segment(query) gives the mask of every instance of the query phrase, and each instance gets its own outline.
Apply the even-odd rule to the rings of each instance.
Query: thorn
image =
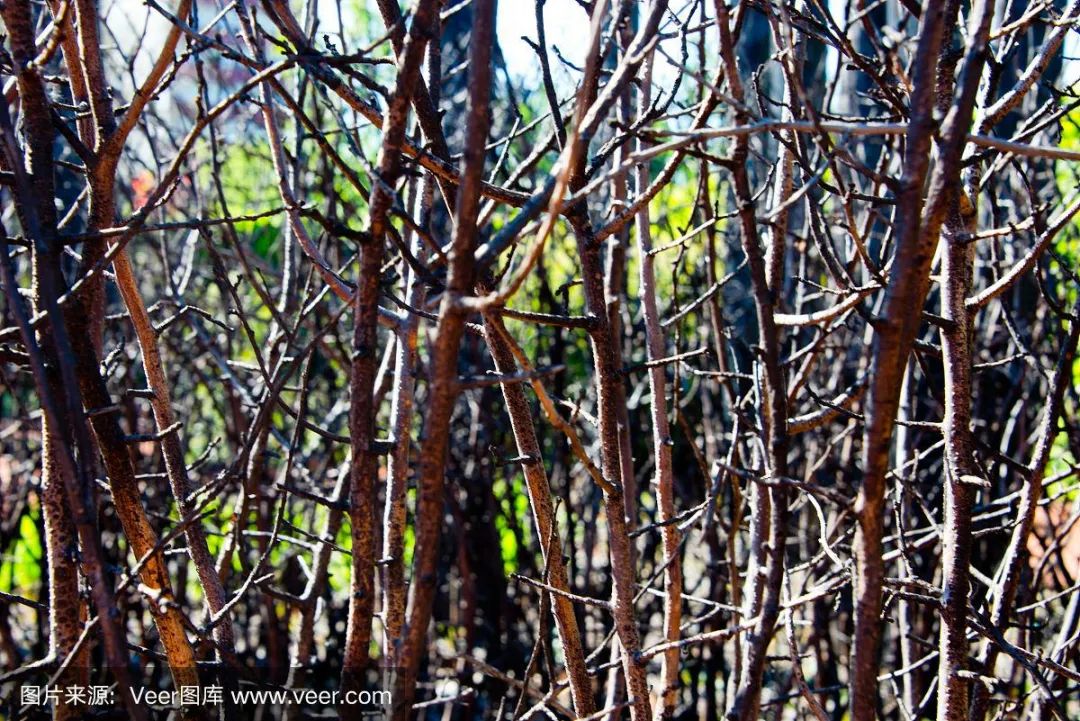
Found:
[[[984,488],[990,488],[991,486],[989,481],[980,477],[972,475],[960,475],[957,479],[959,483]]]

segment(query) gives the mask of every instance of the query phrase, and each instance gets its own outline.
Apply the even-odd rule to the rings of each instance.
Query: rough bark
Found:
[[[653,364],[649,369],[650,411],[652,426],[652,443],[656,469],[653,484],[656,491],[660,522],[665,524],[661,529],[664,568],[664,612],[663,629],[665,641],[672,643],[679,639],[682,611],[682,581],[680,551],[681,532],[675,525],[674,473],[672,455],[673,442],[668,416],[666,367],[658,362],[667,355],[657,296],[650,210],[645,204],[638,214],[635,225],[638,254],[639,282],[647,348],[647,360]],[[681,661],[678,647],[674,646],[662,656],[661,686],[656,713],[662,718],[670,718],[674,713],[678,698],[678,678]],[[641,118],[648,112],[651,101],[652,61],[650,56],[643,69],[641,89],[638,98],[638,114]],[[648,187],[648,167],[643,164],[636,168],[636,189],[640,196]],[[646,145],[639,140],[639,150]]]
[[[501,387],[522,467],[537,535],[548,576],[547,582],[554,588],[567,592],[571,591],[555,514],[555,507],[545,468],[544,458],[521,382],[505,382]],[[557,629],[563,648],[574,711],[581,717],[591,715],[595,709],[580,631],[571,600],[566,595],[553,594],[551,602]],[[497,372],[505,376],[515,374],[518,370],[514,356],[505,338],[507,331],[496,311],[484,313],[485,336]]]
[[[491,57],[497,0],[478,0],[473,4],[474,22],[469,44],[469,107],[466,119],[465,144],[461,165],[461,183],[458,190],[454,231],[448,258],[449,271],[445,290],[440,303],[431,353],[429,397],[420,452],[413,574],[410,589],[408,619],[394,686],[392,717],[395,721],[407,721],[415,694],[420,662],[426,651],[426,642],[436,590],[439,543],[443,521],[445,466],[451,415],[459,392],[457,357],[467,315],[458,301],[473,290],[477,223],[490,115]]]
[[[912,87],[903,172],[897,196],[895,227],[895,260],[881,317],[875,322],[869,387],[866,396],[865,424],[862,452],[862,480],[855,507],[858,524],[855,537],[855,626],[852,644],[850,689],[852,721],[874,721],[877,715],[882,589],[885,575],[883,557],[885,478],[889,465],[890,447],[904,369],[917,331],[921,309],[929,287],[929,272],[943,218],[938,214],[928,216],[923,227],[923,187],[928,171],[933,133],[935,129],[934,104],[938,60],[947,23],[945,1],[930,1],[923,10],[912,74]]]
[[[758,233],[753,200],[746,166],[749,150],[748,140],[744,137],[735,140],[730,165],[734,197],[739,210],[740,238],[749,269],[759,337],[757,341],[761,402],[760,419],[764,449],[765,479],[784,480],[788,474],[787,388],[780,357],[781,337],[773,315],[779,293],[770,288],[765,250]],[[751,575],[744,605],[744,616],[756,624],[745,641],[741,671],[736,692],[725,714],[732,721],[753,721],[759,714],[761,685],[769,646],[778,620],[786,551],[789,495],[785,486],[777,484],[767,488],[758,486],[751,495],[752,522],[757,536],[751,543]],[[725,6],[718,1],[715,5],[722,57],[727,68],[737,68],[729,15]],[[744,94],[738,72],[728,72],[727,77],[731,94],[741,104]],[[748,121],[744,111],[736,111],[738,122]]]
[[[350,436],[353,461],[349,499],[352,541],[352,573],[349,619],[343,675],[356,674],[363,670],[368,661],[372,619],[375,607],[375,486],[378,474],[378,454],[375,446],[377,409],[374,398],[374,382],[378,367],[378,328],[380,285],[389,211],[393,201],[393,191],[401,172],[401,149],[407,129],[408,111],[414,90],[418,86],[425,45],[438,39],[433,35],[439,4],[436,0],[420,0],[398,57],[398,73],[383,123],[383,139],[377,164],[379,181],[373,185],[370,198],[370,233],[363,243],[355,302],[355,318],[350,379]]]

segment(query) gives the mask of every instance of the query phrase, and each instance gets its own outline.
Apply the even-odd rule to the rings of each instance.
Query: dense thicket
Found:
[[[972,0],[507,1],[201,0],[126,2],[3,0],[0,123],[0,385],[0,658],[6,718],[80,718],[110,711],[64,695],[50,707],[27,703],[20,686],[114,684],[116,713],[138,720],[170,713],[136,703],[131,689],[221,683],[227,688],[357,688],[381,668],[393,719],[562,719],[1068,719],[1080,715],[1080,496],[1077,492],[1080,297],[1076,213],[1080,206],[1075,44],[1080,2]],[[179,718],[245,718],[250,710],[231,704],[173,709]],[[347,705],[318,712],[360,715]]]

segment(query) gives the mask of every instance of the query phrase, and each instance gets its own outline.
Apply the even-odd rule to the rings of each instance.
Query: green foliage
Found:
[[[1057,259],[1051,259],[1049,264],[1052,278],[1065,278],[1065,270],[1075,271],[1080,265],[1080,218],[1074,216],[1073,220],[1055,239],[1053,244],[1056,255],[1068,265],[1069,269],[1061,268]],[[1058,160],[1055,165],[1055,179],[1062,198],[1071,199],[1080,189],[1080,164],[1070,161]],[[1076,465],[1077,459],[1073,457],[1065,435],[1059,433],[1055,438],[1046,475],[1050,477],[1063,473]],[[1073,110],[1062,120],[1061,148],[1075,150],[1080,149],[1080,110]],[[1065,293],[1058,300],[1069,308],[1074,307],[1080,290],[1073,282],[1063,282],[1061,286]],[[1074,386],[1080,386],[1080,358],[1073,362],[1072,375]],[[1053,484],[1046,492],[1052,496],[1064,489],[1058,484]],[[1072,499],[1077,492],[1067,493],[1067,498]],[[1064,402],[1069,402],[1068,393]]]
[[[26,597],[32,598],[38,595],[42,580],[43,540],[39,534],[37,522],[39,516],[38,511],[34,510],[23,514],[19,521],[19,534],[12,545],[10,553],[5,555],[3,564],[0,568],[0,590]]]
[[[519,530],[529,526],[529,514],[528,497],[523,475],[518,472],[506,478],[494,480],[493,492],[503,512],[494,517],[500,543],[500,554],[506,575],[512,574],[518,567],[518,557],[519,551],[518,540],[507,517],[512,517]]]
[[[341,553],[332,553],[328,565],[328,583],[331,589],[336,592],[346,592],[349,587],[351,575],[351,566],[350,557]],[[341,525],[335,541],[342,548],[351,550],[351,533],[346,523]]]

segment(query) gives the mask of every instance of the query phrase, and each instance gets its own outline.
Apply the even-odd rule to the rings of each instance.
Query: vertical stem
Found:
[[[31,28],[31,10],[26,2],[11,2],[2,9],[20,67],[19,86],[23,109],[23,122],[30,130],[29,162],[36,201],[23,208],[23,219],[28,234],[35,238],[46,255],[37,280],[44,283],[37,300],[52,314],[58,362],[67,375],[62,380],[72,413],[82,416],[84,409],[106,409],[113,405],[98,366],[97,345],[92,330],[104,315],[102,308],[84,305],[95,298],[76,298],[61,317],[56,302],[63,284],[55,242],[56,228],[52,160],[52,123],[42,80],[31,64],[34,39]],[[158,540],[146,516],[128,451],[115,414],[107,411],[93,415],[91,423],[106,468],[115,508],[133,553],[139,560],[150,554],[140,573],[144,585],[161,598],[151,599],[150,608],[176,685],[198,685],[193,650],[186,636],[183,618],[173,599],[163,555],[156,547]],[[84,3],[79,5],[80,48],[91,96],[102,90],[96,30],[96,9]],[[69,485],[69,506],[79,518],[81,539],[86,553],[88,516],[95,510],[89,504],[91,488],[85,486],[78,504]],[[110,660],[116,665],[126,654],[114,631],[109,630]],[[105,588],[95,595],[99,613],[110,613],[114,603]],[[85,466],[93,456],[89,446],[80,447],[82,483],[92,483]],[[104,208],[111,221],[111,184],[107,193],[102,191],[97,208]],[[98,123],[99,138],[111,126],[111,117]],[[104,584],[100,576],[88,579],[92,586]],[[73,398],[76,386],[82,398],[82,408]],[[25,187],[23,201],[30,199],[29,187]],[[76,483],[75,471],[66,483]],[[125,669],[115,670],[124,679]]]
[[[971,319],[964,303],[971,289],[974,244],[961,242],[956,236],[963,230],[975,231],[975,210],[966,196],[961,196],[961,206],[946,238],[947,244],[942,255],[942,314],[951,324],[941,331],[945,379],[945,416],[944,421],[946,472],[943,542],[942,618],[940,630],[937,716],[940,721],[957,721],[967,717],[970,681],[960,674],[967,666],[968,642],[966,637],[972,521],[972,505],[980,474],[974,455],[974,439],[971,428],[971,368],[972,364]]]
[[[432,32],[440,3],[436,0],[420,0],[398,59],[398,76],[384,117],[382,143],[378,160],[379,182],[373,184],[370,200],[370,235],[361,247],[361,264],[355,301],[355,322],[350,380],[350,434],[353,463],[351,468],[350,511],[352,542],[352,573],[349,617],[342,677],[362,671],[368,661],[372,619],[375,607],[375,486],[378,474],[378,454],[375,446],[377,409],[374,396],[374,386],[378,365],[378,320],[381,277],[389,210],[393,202],[392,189],[401,173],[401,150],[407,129],[408,111],[414,87],[418,85],[425,44],[438,41]]]
[[[41,494],[48,568],[49,608],[49,650],[52,657],[63,661],[71,652],[81,632],[81,603],[79,599],[78,544],[77,532],[65,494],[62,454],[66,452],[61,432],[48,412],[41,417],[42,454]],[[36,193],[52,193],[52,136],[42,127],[29,137],[30,144],[39,144],[39,152],[31,152],[30,169],[38,185]],[[59,262],[55,252],[35,245],[32,261],[33,307],[35,314],[45,310],[41,292],[47,281],[42,274],[48,272],[46,267]],[[23,64],[30,59],[33,40],[29,33],[29,19],[5,17],[5,24],[9,23],[14,59]],[[83,650],[72,663],[64,681],[73,685],[89,684],[88,650]],[[36,92],[44,93],[38,73],[28,68],[16,76],[20,99]],[[64,39],[72,38],[64,47],[66,53],[74,41],[70,9],[54,8],[54,17],[63,11]],[[76,706],[62,702],[56,704],[55,719],[76,718],[80,712]],[[50,384],[57,389],[60,382],[54,360],[46,368]],[[43,202],[39,202],[40,211],[50,225],[55,222],[55,211]],[[52,345],[49,328],[42,328],[37,342],[45,349]],[[35,103],[24,100],[24,113],[33,114]]]
[[[394,445],[388,460],[383,531],[383,575],[385,653],[391,666],[397,655],[402,638],[407,599],[404,569],[405,531],[407,517],[406,494],[410,455],[418,339],[418,318],[413,314],[403,314],[397,329],[398,340],[395,351],[390,417],[391,428]],[[422,306],[426,293],[415,269],[410,268],[406,276],[404,297],[407,304],[414,308]],[[417,204],[421,221],[429,217],[433,199],[434,184],[429,175],[420,180]],[[422,242],[414,235],[410,251],[418,257],[422,251]]]
[[[614,362],[616,367],[623,367],[623,313],[626,294],[626,254],[630,239],[628,230],[623,230],[611,236],[608,242],[605,270],[608,315],[613,343]],[[625,516],[631,529],[636,525],[638,517],[638,490],[634,472],[630,432],[630,422],[625,383],[619,382],[611,389],[615,396],[616,427],[618,432],[622,492]],[[618,662],[621,652],[619,640],[617,635],[611,640],[610,655],[610,667],[606,684],[604,707],[615,707],[622,693],[623,675]],[[631,7],[629,19],[618,29],[620,49],[624,58],[634,39],[632,23],[637,20],[638,7]],[[619,95],[616,113],[620,123],[628,126],[631,120],[632,104],[631,86],[627,85]],[[628,172],[620,173],[612,180],[614,201],[624,206],[628,200]],[[633,146],[624,142],[617,151],[616,166],[623,165]],[[636,549],[632,543],[630,548],[636,566]],[[614,711],[608,718],[613,721],[619,716]]]
[[[523,458],[523,470],[538,537],[550,585],[562,591],[570,591],[569,581],[559,539],[554,504],[544,464],[541,446],[537,437],[522,383],[510,382],[501,385],[519,455]],[[564,595],[554,594],[551,599],[552,607],[565,658],[574,710],[581,717],[587,716],[595,710],[580,633],[571,600]],[[518,369],[514,356],[506,340],[507,332],[501,318],[494,312],[486,312],[484,316],[485,335],[497,372],[504,375],[515,373]],[[556,546],[549,548],[552,539],[556,539]]]
[[[390,666],[394,666],[400,650],[406,611],[407,591],[405,577],[405,531],[407,519],[406,492],[412,443],[411,434],[416,376],[417,351],[419,320],[413,313],[402,314],[399,324],[394,363],[394,386],[392,391],[390,417],[394,447],[388,460],[383,527],[383,576],[385,651]],[[441,56],[439,18],[434,17],[433,40],[427,44],[426,67],[432,106],[437,109],[441,79]],[[424,229],[429,228],[434,200],[435,182],[429,174],[419,180],[416,203],[418,221]],[[426,291],[415,268],[410,265],[406,275],[404,297],[407,304],[416,309],[426,300]],[[417,259],[422,257],[423,242],[418,233],[411,233],[410,251]]]
[[[458,300],[473,290],[475,269],[474,255],[477,244],[477,222],[488,132],[490,124],[491,56],[494,43],[496,0],[475,0],[473,4],[474,22],[469,43],[469,100],[454,229],[448,261],[449,267],[446,289],[440,303],[430,363],[431,372],[430,393],[424,426],[424,439],[420,452],[413,577],[411,586],[407,628],[399,660],[393,699],[392,719],[405,721],[410,715],[422,658],[425,654],[428,631],[437,584],[439,547],[443,517],[446,454],[449,442],[451,415],[458,395],[457,358],[467,313]]]
[[[780,354],[781,337],[774,319],[774,308],[782,276],[777,281],[777,288],[769,288],[766,260],[757,229],[754,205],[746,166],[749,149],[748,138],[741,136],[735,140],[730,166],[740,223],[742,246],[750,273],[758,330],[759,370],[766,477],[779,479],[788,476],[787,390]],[[779,615],[781,590],[784,574],[789,499],[787,489],[778,485],[767,488],[759,484],[752,491],[751,512],[757,539],[752,539],[750,588],[745,599],[746,619],[756,618],[755,627],[746,640],[742,671],[735,695],[726,713],[728,720],[749,721],[758,717],[762,680],[768,649]],[[728,70],[727,77],[732,96],[741,104],[744,94],[737,66],[727,7],[718,1],[715,6],[722,58]],[[745,111],[736,110],[736,123],[747,123]]]
[[[936,123],[934,116],[934,94],[936,87],[936,69],[946,23],[944,0],[930,0],[923,11],[912,73],[912,88],[903,175],[897,196],[895,265],[891,275],[881,319],[875,325],[870,382],[867,393],[862,458],[863,477],[854,509],[858,520],[854,543],[855,562],[854,583],[854,633],[852,641],[849,702],[853,721],[874,721],[877,715],[879,658],[881,627],[882,586],[885,578],[883,552],[885,482],[902,378],[929,285],[929,270],[936,244],[940,218],[931,234],[920,233],[923,202],[923,187],[928,172],[930,150]]]
[[[614,342],[609,321],[599,247],[591,238],[583,219],[572,219],[581,261],[586,308],[593,321],[590,331],[597,399],[602,472],[606,481],[603,498],[607,523],[609,551],[612,580],[612,599],[616,630],[622,650],[622,660],[633,721],[646,721],[651,715],[645,664],[639,656],[640,641],[634,604],[635,569],[632,545],[627,526],[621,478],[621,463],[616,409],[617,395],[615,389],[622,381],[615,363]]]
[[[947,8],[934,1],[924,11],[916,59],[903,179],[898,193],[895,260],[888,284],[883,315],[877,322],[863,442],[864,476],[855,509],[859,522],[856,537],[856,611],[851,683],[852,721],[874,721],[877,707],[882,588],[884,577],[883,543],[885,482],[903,372],[921,322],[922,310],[929,288],[929,272],[943,224],[950,212],[956,217],[961,206],[959,170],[986,55],[993,0],[976,1],[969,18],[969,40],[954,100],[943,122],[936,120],[933,113],[938,57],[942,48],[943,26],[948,26]],[[950,488],[946,497],[955,512],[946,521],[964,527],[965,488]],[[940,130],[939,157],[930,178],[925,209],[922,202],[932,136]],[[965,539],[958,539],[949,560],[967,574]],[[950,653],[959,654],[959,639],[949,636]],[[946,712],[939,703],[939,713],[961,713],[958,705]],[[960,375],[955,376],[959,388],[967,381]],[[958,452],[953,461],[966,460]]]
[[[104,555],[100,545],[100,534],[93,505],[93,475],[85,462],[77,466],[71,449],[78,448],[81,458],[92,459],[92,447],[81,408],[73,391],[76,383],[71,362],[71,349],[62,323],[55,323],[54,348],[44,352],[38,345],[30,326],[29,317],[16,290],[16,277],[6,241],[6,231],[0,228],[0,271],[10,310],[15,317],[24,345],[28,353],[43,412],[52,428],[59,429],[70,428],[72,437],[56,448],[57,476],[62,483],[66,502],[81,545],[81,570],[87,581],[102,630],[106,662],[116,681],[118,694],[130,717],[136,721],[147,718],[142,708],[134,702],[127,662],[127,645],[116,604],[113,586],[104,573]],[[36,292],[37,300],[53,318],[60,319],[55,282],[59,276],[58,263]],[[63,382],[54,384],[47,376],[45,355],[55,357]],[[4,108],[3,115],[9,130],[11,125]],[[64,558],[61,563],[71,565],[71,559]]]
[[[49,655],[59,661],[65,660],[74,648],[82,630],[82,605],[79,592],[78,545],[77,534],[70,510],[67,504],[61,470],[60,454],[62,441],[47,415],[42,416],[42,502],[48,570],[49,616]],[[71,686],[89,685],[89,649],[85,646],[71,663],[61,683]],[[56,704],[55,715],[56,720],[80,718],[82,712],[76,704],[68,704],[65,699]]]
[[[909,475],[908,466],[912,460],[909,447],[912,432],[906,422],[914,420],[913,406],[914,396],[912,385],[915,379],[912,364],[908,361],[904,373],[898,411],[898,428],[896,434],[896,465],[900,476],[895,491],[895,501],[897,512],[898,546],[902,547],[906,542],[903,536],[906,530],[908,497],[905,492],[905,485],[914,475]],[[917,610],[914,603],[902,596],[898,601],[897,611],[900,660],[901,668],[909,668],[919,659],[913,637],[916,631],[914,617]],[[902,677],[902,701],[908,713],[914,713],[919,703],[919,675],[916,669]],[[901,552],[897,557],[898,577],[908,577],[912,571],[905,552]]]
[[[65,452],[61,435],[48,414],[43,412],[41,422],[42,444],[42,506],[49,573],[49,606],[50,654],[59,659],[65,659],[74,647],[81,631],[79,592],[78,543],[77,531],[65,495],[64,480],[60,475],[63,464],[60,454]],[[73,101],[78,105],[87,99],[85,79],[82,73],[73,19],[74,8],[54,0],[50,5],[54,19],[62,15],[61,49],[69,75],[69,86]],[[89,686],[89,649],[85,648],[72,662],[64,683],[73,686]],[[33,261],[34,313],[41,313],[42,263],[56,263],[58,258],[44,259],[36,252]],[[59,721],[77,717],[80,712],[75,706],[63,702],[56,707],[55,718]],[[92,140],[93,128],[90,118],[84,117],[77,124],[83,141]],[[43,348],[52,345],[42,336],[40,342]],[[49,381],[55,385],[60,379],[54,378]]]
[[[626,404],[622,389],[618,346],[612,320],[612,299],[608,295],[599,243],[592,232],[586,212],[580,208],[568,217],[574,233],[580,259],[586,311],[591,320],[589,331],[597,396],[603,494],[612,581],[612,606],[633,721],[645,721],[652,716],[645,662],[640,658],[640,638],[634,606],[636,572],[633,542],[627,525],[633,520],[626,517],[628,489],[621,483],[625,474],[632,479],[628,460],[624,460],[618,419]],[[600,36],[606,3],[594,3],[593,10],[593,45],[586,61],[585,77],[579,90],[574,132],[564,156],[572,174],[569,181],[570,190],[579,189],[584,184],[585,149],[600,123],[644,59],[667,6],[666,0],[654,0],[648,7],[640,27],[623,58],[603,89],[596,93]]]
[[[650,392],[653,451],[655,462],[655,484],[661,531],[665,571],[664,584],[664,639],[669,643],[678,641],[680,633],[682,594],[682,578],[679,554],[680,531],[672,521],[675,517],[672,450],[673,442],[670,432],[667,403],[666,364],[657,362],[666,356],[664,333],[661,328],[657,297],[649,204],[644,204],[637,215],[635,224],[639,259],[639,283],[645,328],[647,360],[652,363],[648,372]],[[657,712],[662,719],[673,716],[678,699],[678,678],[680,666],[680,649],[674,645],[662,657],[660,707]],[[648,112],[651,101],[652,57],[651,52],[643,66],[638,102],[638,117],[642,118]],[[636,189],[640,196],[649,184],[648,163],[640,163],[636,169]],[[646,149],[646,142],[638,140],[638,152]]]

